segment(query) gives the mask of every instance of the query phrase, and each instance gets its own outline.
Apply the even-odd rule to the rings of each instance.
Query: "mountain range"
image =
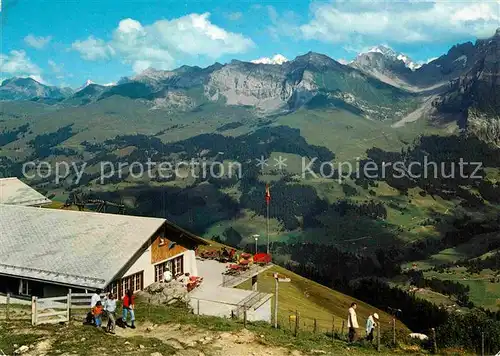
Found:
[[[170,71],[149,69],[133,77],[123,78],[115,85],[100,85],[89,81],[75,92],[70,89],[44,85],[30,78],[13,78],[5,80],[0,87],[0,100],[9,101],[29,100],[62,107],[83,106],[114,96],[119,96],[148,103],[153,109],[181,112],[197,111],[202,105],[238,106],[252,109],[260,116],[292,112],[300,108],[337,107],[371,119],[398,121],[432,98],[432,115],[447,117],[452,113],[461,126],[466,126],[468,115],[475,117],[479,127],[490,124],[497,128],[498,119],[484,121],[484,114],[489,117],[497,115],[500,103],[499,87],[500,28],[492,38],[455,45],[445,54],[427,63],[417,64],[408,57],[385,46],[378,46],[358,55],[352,63],[344,65],[326,55],[310,52],[289,61],[281,55],[249,62],[234,60],[227,64],[216,63],[208,67],[184,66]]]

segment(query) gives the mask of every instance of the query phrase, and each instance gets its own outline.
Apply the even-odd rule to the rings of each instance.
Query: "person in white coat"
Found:
[[[348,328],[349,332],[348,336],[349,338],[349,342],[354,342],[356,339],[357,330],[359,327],[356,313],[357,303],[353,302],[350,307],[348,311]]]
[[[91,297],[91,306],[90,304],[91,309],[96,306],[97,302],[100,301],[101,301],[101,295],[100,297],[101,290],[97,289]]]
[[[164,283],[168,283],[172,281],[173,277],[173,275],[169,268],[167,268],[164,272],[163,277],[163,281]]]

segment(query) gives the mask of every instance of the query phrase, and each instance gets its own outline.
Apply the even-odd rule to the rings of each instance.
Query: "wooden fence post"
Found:
[[[317,319],[314,319],[314,327],[313,332],[316,333],[317,333]]]
[[[300,322],[299,321],[300,317],[300,313],[297,311],[296,312],[295,329],[294,336],[297,337],[298,335]]]
[[[70,322],[71,314],[72,295],[72,292],[71,287],[68,291],[67,300],[67,311],[68,323]]]
[[[10,316],[9,317],[10,299],[10,293],[7,293],[6,306],[6,320],[9,320]]]
[[[278,326],[278,304],[279,298],[278,300],[279,290],[279,282],[276,274],[275,277],[275,298],[274,309],[275,307],[274,314],[274,327],[277,328]],[[257,251],[257,248],[256,249]]]
[[[396,319],[397,318],[393,317],[393,345],[396,346]]]
[[[36,326],[37,322],[37,298],[36,296],[32,296],[32,326]]]
[[[244,327],[246,330],[247,326],[247,311],[245,307],[244,312]]]
[[[331,328],[332,335],[331,333],[332,337],[332,341],[334,338],[334,333],[335,327],[334,323],[335,319],[333,315],[332,318],[332,330]]]
[[[200,310],[200,299],[198,299],[197,302],[197,312],[198,318],[199,320]]]
[[[485,354],[485,336],[483,331],[481,334],[481,356],[484,356]]]
[[[433,328],[431,329],[432,333],[433,350],[434,355],[435,353],[436,355],[438,350],[437,347],[436,333],[435,328]]]
[[[342,339],[344,337],[344,333],[345,321],[343,319],[342,323],[341,334]]]
[[[377,322],[377,351],[380,352],[381,350],[381,337],[380,326],[380,322]]]

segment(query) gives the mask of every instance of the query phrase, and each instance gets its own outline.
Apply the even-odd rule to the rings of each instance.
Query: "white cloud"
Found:
[[[99,60],[104,59],[109,59],[114,53],[113,48],[103,40],[92,36],[90,36],[85,40],[78,40],[72,43],[72,49],[79,52],[82,58],[91,61]]]
[[[301,37],[307,39],[315,39],[326,42],[347,42],[360,39],[364,42],[385,40],[392,42],[428,42],[456,40],[471,36],[482,37],[491,36],[499,25],[500,17],[500,11],[497,3],[489,1],[463,2],[454,2],[446,0],[415,0],[408,2],[400,2],[369,0],[362,1],[338,1],[327,3],[314,3],[311,7],[311,18],[309,22],[300,26]]]
[[[58,64],[54,61],[50,59],[48,61],[49,66],[54,73],[60,73],[63,71],[63,67],[62,63],[61,65]]]
[[[129,18],[122,20],[112,34],[112,39],[108,42],[91,37],[84,41],[77,41],[73,43],[73,49],[79,51],[84,59],[91,60],[109,58],[114,55],[118,56],[123,62],[130,64],[135,72],[139,72],[151,67],[159,69],[170,69],[187,57],[203,56],[213,60],[227,54],[234,54],[244,52],[254,45],[253,41],[241,34],[229,32],[211,23],[209,19],[210,13],[192,14],[171,20],[160,20],[148,25],[143,25],[139,21]]]
[[[56,63],[54,60],[50,59],[48,60],[48,64],[55,78],[59,80],[60,81],[64,79],[65,79],[66,76],[71,76],[64,72],[64,66],[65,65]]]
[[[243,16],[242,12],[232,12],[230,13],[226,13],[225,16],[228,19],[232,21],[236,21],[241,19]]]
[[[267,30],[272,39],[279,41],[281,36],[294,37],[292,38],[299,37],[301,35],[299,27],[299,19],[296,13],[292,11],[286,11],[282,14],[279,14],[276,10],[274,6],[270,5],[266,6],[267,12],[271,25],[267,27]]]
[[[25,43],[30,46],[37,49],[42,49],[51,41],[52,37],[53,36],[49,36],[45,37],[41,36],[37,37],[32,34],[28,34],[24,39]]]
[[[13,50],[6,54],[0,54],[0,72],[9,76],[13,76],[32,77],[36,80],[42,82],[41,73],[41,69],[28,58],[25,51],[21,50]]]

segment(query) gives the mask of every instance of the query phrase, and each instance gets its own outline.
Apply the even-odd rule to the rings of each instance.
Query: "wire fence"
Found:
[[[286,330],[297,337],[307,334],[315,334],[327,336],[333,340],[349,341],[349,330],[347,326],[347,320],[333,316],[329,318],[313,318],[302,315],[297,311],[279,315],[277,323],[279,329]],[[238,319],[243,322],[244,326],[256,320],[255,313],[264,305],[260,303],[249,307],[236,303],[228,303],[211,300],[191,298],[190,304],[192,313],[198,316],[207,315]],[[380,350],[381,346],[392,347],[398,344],[424,343],[429,350],[434,353],[439,353],[440,347],[440,340],[436,338],[436,333],[434,329],[428,330],[428,339],[424,341],[410,338],[408,334],[396,329],[396,323],[389,326],[385,325],[381,328],[380,322],[374,332],[374,337],[372,341],[374,348]],[[32,320],[37,312],[32,300],[17,297],[13,298],[10,294],[0,294],[0,322],[5,322],[23,320]],[[65,302],[69,304],[72,319],[82,314],[86,314],[90,307],[90,294],[74,294]],[[493,341],[493,336],[479,330],[480,346],[475,348],[474,353],[478,355],[500,355],[500,345],[496,345]],[[364,328],[357,328],[356,341],[366,339]],[[219,315],[214,315],[213,311],[215,307],[219,308]],[[212,313],[206,313],[207,310],[212,310]],[[271,322],[271,316],[269,316],[269,322]],[[238,315],[235,310],[239,310]]]
[[[278,328],[289,331],[296,336],[307,333],[312,334],[325,335],[333,340],[350,341],[347,319],[339,318],[332,315],[330,319],[324,318],[313,318],[301,315],[298,311],[293,312],[291,311],[285,315],[278,316]],[[439,354],[439,351],[442,346],[436,335],[436,331],[433,327],[425,335],[427,339],[419,339],[425,334],[413,334],[412,338],[409,333],[397,328],[398,319],[394,319],[389,325],[383,325],[377,322],[377,326],[374,330],[373,337],[371,341],[367,339],[365,328],[361,326],[356,330],[355,341],[363,341],[371,342],[378,351],[382,346],[391,348],[401,344],[411,345],[416,344],[423,346],[435,354]],[[485,332],[479,332],[481,340],[480,346],[474,350],[474,354],[483,356],[488,355],[500,356],[500,345],[493,345],[494,335],[489,335]]]
[[[335,337],[337,339],[347,340],[347,336],[348,330],[346,321],[341,318],[337,318],[333,316],[329,318],[313,318],[305,316],[296,311],[297,312],[290,312],[285,315],[278,315],[278,327],[281,329],[288,330],[296,334],[303,333],[311,333],[324,334]]]

